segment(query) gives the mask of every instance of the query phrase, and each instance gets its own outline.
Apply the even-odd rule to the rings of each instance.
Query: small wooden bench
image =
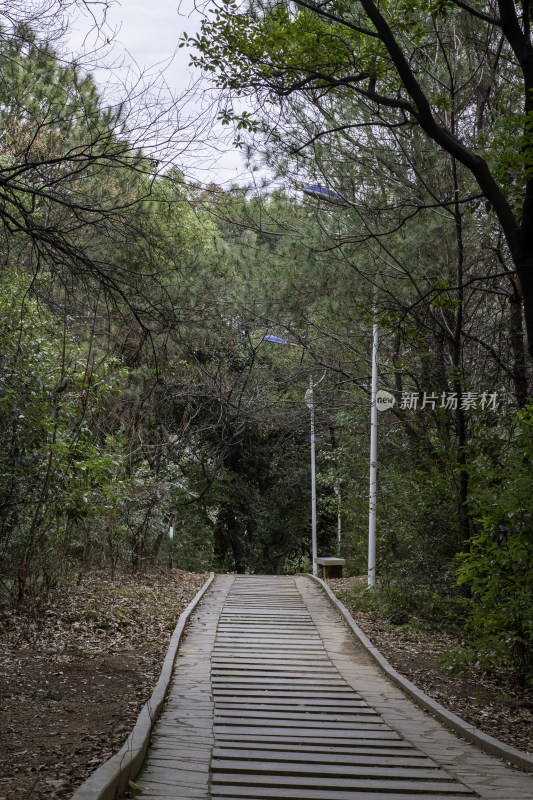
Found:
[[[334,578],[343,578],[343,568],[345,564],[345,559],[333,557],[321,557],[323,558],[317,558],[318,576],[323,579]]]

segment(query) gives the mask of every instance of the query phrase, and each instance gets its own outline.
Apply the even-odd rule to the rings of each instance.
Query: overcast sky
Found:
[[[107,14],[107,29],[115,33],[112,57],[116,63],[118,58],[124,61],[123,76],[127,65],[131,65],[130,84],[135,74],[143,73],[160,86],[166,83],[174,96],[181,95],[201,77],[189,67],[190,55],[186,48],[178,49],[179,40],[183,32],[191,34],[199,30],[201,17],[194,9],[194,0],[145,0],[121,0],[112,5]],[[197,138],[217,145],[218,151],[210,157],[193,153],[193,148],[182,156],[186,173],[206,183],[212,180],[218,183],[246,182],[247,177],[241,153],[219,138],[228,129],[213,129],[209,124],[206,130],[204,116],[204,127],[199,133]],[[74,50],[80,48],[85,34],[91,27],[87,17],[79,16],[73,22],[71,41]],[[191,121],[186,136],[192,137],[194,125],[193,121],[199,109],[200,98],[191,96],[182,108],[181,115],[184,120],[188,117]],[[85,42],[85,49],[92,49],[95,45],[94,31]],[[103,84],[106,80],[105,72],[98,70],[95,74],[98,83]]]

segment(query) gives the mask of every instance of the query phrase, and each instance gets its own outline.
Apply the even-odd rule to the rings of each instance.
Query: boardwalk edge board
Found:
[[[439,703],[394,669],[358,626],[348,610],[323,580],[311,575],[307,575],[321,586],[333,604],[343,617],[350,628],[367,652],[377,663],[383,672],[415,702],[434,716],[447,727],[466,740],[477,745],[490,754],[497,756],[527,772],[533,772],[533,756],[498,740],[482,731],[448,710]]]
[[[121,749],[92,773],[89,777],[73,794],[71,800],[116,800],[128,787],[128,782],[134,779],[142,766],[150,740],[152,729],[162,708],[172,677],[173,668],[186,623],[216,576],[211,572],[206,582],[180,616],[171,638],[158,681],[151,696],[141,710],[134,727]]]

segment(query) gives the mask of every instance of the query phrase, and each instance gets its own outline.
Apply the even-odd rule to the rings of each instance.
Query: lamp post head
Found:
[[[264,335],[263,339],[266,341],[283,344],[292,344],[287,340],[282,338],[274,335]]]
[[[348,200],[341,193],[323,186],[313,185],[303,188],[303,193],[315,199],[323,200],[330,203],[340,205],[348,205]]]

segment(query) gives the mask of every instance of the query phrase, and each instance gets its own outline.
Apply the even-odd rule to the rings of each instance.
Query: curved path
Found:
[[[381,673],[316,582],[307,577],[240,576],[218,575],[191,620],[176,660],[173,681],[164,709],[155,726],[146,763],[136,782],[143,800],[214,798],[258,800],[277,798],[305,800],[429,800],[466,800],[477,797],[511,800],[533,799],[533,777],[512,769],[454,735],[417,706]]]

